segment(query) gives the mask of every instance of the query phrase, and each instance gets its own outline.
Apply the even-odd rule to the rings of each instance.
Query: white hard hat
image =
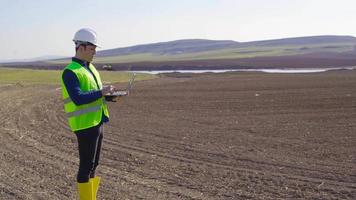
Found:
[[[88,42],[94,45],[99,47],[98,43],[97,42],[97,35],[95,31],[91,29],[87,28],[83,28],[79,30],[75,33],[73,40],[75,42]]]

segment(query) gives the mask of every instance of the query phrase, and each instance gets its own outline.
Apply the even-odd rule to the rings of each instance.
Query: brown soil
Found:
[[[151,199],[155,200],[172,199],[350,199],[356,199],[356,71],[341,71],[316,74],[274,74],[250,73],[211,74],[161,78],[137,83],[131,96],[114,103],[110,103],[111,119],[105,130],[102,158],[97,174],[103,177],[98,199]],[[54,199],[63,200],[76,198],[76,186],[75,179],[78,162],[76,138],[69,130],[64,116],[60,90],[50,86],[1,85],[0,90],[0,138],[0,199]]]

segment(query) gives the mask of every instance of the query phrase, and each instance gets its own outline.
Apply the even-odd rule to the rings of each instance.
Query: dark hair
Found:
[[[89,42],[79,41],[75,41],[75,47],[76,45],[75,50],[77,51],[78,50],[80,46],[84,46],[85,49],[87,47],[85,46],[91,45],[95,46],[95,45]]]

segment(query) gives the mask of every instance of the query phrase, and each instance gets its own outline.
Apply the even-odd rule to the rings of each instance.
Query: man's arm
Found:
[[[63,73],[63,78],[64,84],[72,101],[77,105],[81,105],[90,103],[102,97],[102,91],[100,90],[94,90],[86,92],[81,91],[79,81],[75,74],[70,70],[65,69]]]

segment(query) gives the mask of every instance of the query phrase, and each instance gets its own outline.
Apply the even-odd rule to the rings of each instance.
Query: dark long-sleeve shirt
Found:
[[[70,70],[64,70],[62,77],[64,82],[64,84],[71,99],[76,105],[81,105],[90,103],[102,97],[102,93],[101,90],[94,90],[85,92],[81,91],[79,81],[75,73]],[[81,60],[77,58],[73,57],[72,60],[73,61],[81,65],[86,69],[95,77],[91,70],[89,68],[89,63]],[[109,120],[103,113],[102,122],[108,122]]]

